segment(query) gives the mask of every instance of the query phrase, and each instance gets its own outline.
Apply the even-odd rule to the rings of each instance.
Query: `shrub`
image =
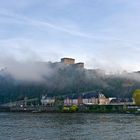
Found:
[[[69,107],[65,107],[65,105],[62,110],[64,112],[69,112],[70,108]]]

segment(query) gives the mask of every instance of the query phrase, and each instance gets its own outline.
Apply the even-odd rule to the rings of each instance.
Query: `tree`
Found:
[[[70,108],[70,112],[77,112],[78,110],[78,106],[76,105],[72,105]]]
[[[133,98],[135,102],[136,105],[140,105],[140,89],[136,89],[133,94]]]

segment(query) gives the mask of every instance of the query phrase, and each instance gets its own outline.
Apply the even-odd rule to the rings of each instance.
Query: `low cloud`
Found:
[[[52,72],[52,71],[47,64],[47,63],[31,61],[29,62],[23,61],[25,62],[18,61],[12,58],[4,58],[0,60],[1,71],[3,75],[4,74],[11,75],[14,79],[18,80],[27,81],[33,81],[37,82],[45,80],[44,79],[43,77],[47,75],[48,77]]]

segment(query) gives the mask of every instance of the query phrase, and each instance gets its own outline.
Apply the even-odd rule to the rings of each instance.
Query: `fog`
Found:
[[[38,61],[29,60],[19,61],[14,58],[10,57],[1,57],[0,60],[0,66],[1,70],[0,74],[10,75],[11,76],[16,80],[36,82],[42,82],[46,80],[46,78],[53,77],[53,76],[58,77],[57,74],[59,68],[63,69],[65,66],[64,64],[57,62],[58,63],[48,62],[43,62],[42,60]],[[119,78],[123,78],[140,82],[140,75],[138,72],[128,73],[127,71],[123,71],[119,65],[118,69],[116,68],[114,66],[114,70],[113,72],[113,67],[109,66],[109,68],[106,64],[106,66],[97,61],[96,60],[94,64],[93,60],[94,66],[95,68],[88,70],[90,69],[86,69],[85,74],[86,78],[89,79],[93,78],[94,79],[98,80],[97,82],[101,83],[105,86],[109,86],[99,77],[108,76],[114,76]],[[49,64],[55,64],[55,67],[53,67]],[[96,76],[95,74],[96,71]],[[113,65],[115,65],[114,63]],[[117,71],[115,70],[117,69]],[[97,68],[99,69],[96,69]]]
[[[37,82],[42,81],[44,80],[43,76],[48,76],[52,74],[52,69],[50,69],[50,67],[46,64],[48,63],[43,62],[27,61],[29,62],[25,61],[17,61],[16,59],[10,58],[3,58],[5,59],[1,59],[0,62],[1,72],[2,74],[6,74],[11,76],[15,79],[17,80],[30,81],[36,81],[34,82],[39,81]]]

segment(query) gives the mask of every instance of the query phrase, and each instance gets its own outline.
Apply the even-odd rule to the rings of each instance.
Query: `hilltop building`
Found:
[[[71,64],[75,64],[75,59],[71,58],[61,58],[61,61],[62,63],[70,65]]]
[[[84,63],[82,62],[78,62],[80,63],[76,63],[75,66],[80,68],[84,68]]]
[[[84,63],[83,62],[75,63],[75,59],[71,58],[61,58],[61,63],[65,64],[66,65],[71,65],[77,68],[84,68]]]

